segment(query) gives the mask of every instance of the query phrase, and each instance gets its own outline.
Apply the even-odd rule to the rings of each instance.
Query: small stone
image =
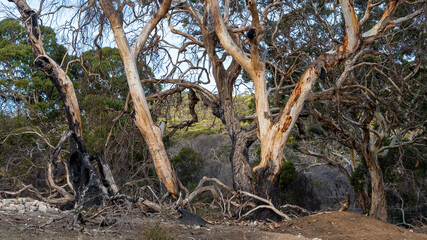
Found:
[[[46,208],[46,204],[44,202],[38,201],[37,205],[38,207],[45,206]]]
[[[18,210],[22,210],[26,207],[22,204],[18,204],[16,207],[17,210],[20,211]]]
[[[27,209],[31,207],[33,203],[34,202],[27,201],[29,202],[25,202],[25,208],[27,208]]]
[[[38,208],[38,207],[33,205],[31,206],[30,207],[30,211],[33,212],[37,210]]]
[[[39,211],[42,212],[46,212],[47,210],[47,209],[46,205],[40,205],[39,207]]]
[[[3,199],[3,206],[7,207],[8,206],[11,204],[10,200],[6,199]]]
[[[9,207],[4,207],[3,209],[8,211],[12,211],[17,210],[13,207],[7,206]]]
[[[51,213],[55,213],[55,209],[51,207],[49,207],[48,209],[47,207],[47,212]]]
[[[17,201],[16,202],[19,204],[25,203],[24,202],[24,198],[19,198],[15,200]]]
[[[19,209],[18,214],[24,214],[25,212],[25,210],[23,209],[21,210],[20,211]]]

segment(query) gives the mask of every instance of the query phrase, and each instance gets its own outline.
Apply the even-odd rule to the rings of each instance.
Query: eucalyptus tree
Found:
[[[128,83],[135,109],[135,123],[146,141],[149,149],[158,175],[161,180],[168,190],[173,196],[177,196],[178,192],[178,182],[175,174],[171,167],[162,139],[162,134],[160,130],[154,123],[152,119],[142,86],[136,62],[138,56],[154,28],[165,15],[169,9],[171,4],[171,0],[162,1],[158,4],[153,2],[144,6],[144,4],[125,1],[108,1],[100,0],[99,5],[109,22],[125,68]],[[128,16],[124,16],[124,11],[127,7],[131,9],[128,13],[140,10],[147,11],[144,7],[150,8],[149,11],[153,11],[154,15],[144,26],[140,32],[134,44],[130,44],[123,26]]]
[[[212,74],[218,94],[216,96],[207,90],[203,91],[199,90],[202,86],[194,90],[201,96],[204,103],[212,109],[212,114],[219,118],[226,127],[232,143],[232,148],[229,157],[232,168],[234,189],[253,192],[254,188],[254,184],[249,161],[248,149],[252,143],[256,138],[256,131],[254,123],[244,128],[241,123],[242,117],[235,112],[234,97],[236,82],[241,75],[242,68],[238,62],[227,56],[220,44],[213,23],[209,18],[209,10],[206,4],[198,1],[192,2],[179,1],[174,4],[168,17],[168,24],[171,32],[179,36],[179,41],[173,42],[177,49],[177,54],[176,61],[171,59],[175,66],[179,66],[182,61],[192,61],[187,68],[182,67],[184,70],[174,68],[169,74],[169,76],[177,75],[178,77],[174,79],[169,79],[170,83],[182,84],[181,78],[200,84],[210,82],[210,76],[201,75],[206,79],[201,79],[200,75],[195,77],[195,81],[186,75],[187,71],[185,69],[191,69],[201,72],[208,72]],[[236,26],[244,16],[244,2],[240,3],[236,2],[233,13],[229,18]],[[233,37],[240,46],[243,46],[242,31],[235,31]]]
[[[384,171],[391,172],[399,171],[401,175],[406,175],[403,169],[403,148],[409,145],[420,146],[425,146],[426,136],[424,122],[425,112],[422,108],[426,98],[422,98],[425,87],[421,80],[425,73],[423,69],[427,61],[423,53],[426,48],[425,22],[426,18],[425,13],[401,25],[399,31],[388,33],[368,48],[356,54],[354,58],[346,62],[343,72],[331,74],[332,78],[334,74],[337,79],[347,78],[347,82],[331,94],[332,88],[312,95],[309,100],[317,99],[319,103],[315,102],[308,104],[314,116],[320,123],[315,139],[321,140],[322,145],[333,142],[329,150],[321,152],[312,149],[305,151],[310,155],[316,156],[335,164],[332,159],[345,159],[350,169],[339,166],[351,180],[356,193],[361,195],[362,206],[367,212],[370,208],[371,215],[382,220],[386,220],[386,189],[384,177]],[[404,16],[418,11],[419,6],[415,5],[401,5],[394,14]],[[390,149],[401,149],[401,157],[392,165],[388,161]],[[346,157],[337,153],[334,143],[342,144],[350,150]],[[370,186],[365,186],[360,176],[364,165],[369,173]],[[328,86],[327,81],[323,81],[324,86]],[[418,163],[418,168],[424,165]]]
[[[339,22],[344,24],[345,33],[344,41],[332,50],[322,54],[312,63],[300,77],[298,82],[288,100],[285,106],[275,118],[271,115],[268,99],[266,83],[265,62],[260,52],[261,41],[265,28],[263,20],[265,14],[260,15],[256,1],[247,1],[248,7],[251,13],[251,23],[248,27],[247,37],[249,46],[245,49],[240,46],[233,37],[233,26],[228,25],[229,7],[220,8],[218,0],[210,0],[207,2],[215,25],[216,33],[223,47],[244,69],[248,74],[253,82],[255,89],[255,97],[258,134],[261,144],[261,163],[253,169],[257,176],[257,184],[258,192],[261,196],[271,199],[276,206],[278,202],[278,183],[281,166],[282,154],[287,140],[296,121],[313,86],[319,78],[324,79],[328,72],[332,71],[340,62],[353,57],[371,44],[394,26],[408,20],[422,13],[422,8],[399,18],[392,18],[400,3],[396,1],[390,1],[384,9],[382,16],[372,24],[365,24],[370,17],[371,9],[379,5],[371,0],[364,10],[364,14],[360,22],[355,10],[352,1],[339,1],[343,19]],[[373,211],[373,215],[378,218],[385,219],[383,209]],[[372,174],[376,174],[378,167],[376,163],[372,162],[368,164]],[[335,87],[340,88],[345,77],[336,82]],[[266,10],[280,3],[274,2]],[[374,201],[383,201],[377,199]]]

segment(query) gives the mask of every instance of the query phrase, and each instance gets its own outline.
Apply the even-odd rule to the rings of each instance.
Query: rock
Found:
[[[47,212],[47,209],[46,205],[42,204],[44,205],[39,205],[39,211],[41,212],[45,212],[43,213]]]
[[[17,210],[13,207],[7,206],[8,207],[4,207],[3,209],[8,211],[12,211]]]
[[[183,208],[181,208],[177,210],[181,215],[182,216],[178,219],[185,224],[189,225],[202,226],[202,227],[206,226],[206,224],[205,220],[200,217],[200,216],[193,214],[185,209]]]
[[[30,201],[26,202],[25,203],[25,208],[29,209],[32,205],[34,203]]]
[[[34,206],[38,206],[39,201],[38,200],[34,200],[32,204]]]
[[[55,208],[49,207],[47,208],[47,212],[51,213],[55,213]]]
[[[2,202],[3,202],[3,206],[7,206],[6,207],[10,205],[11,203],[10,199],[3,199]]]
[[[37,205],[40,209],[41,206],[45,206],[46,208],[46,203],[39,201],[38,201]]]
[[[24,214],[25,212],[25,210],[21,209],[23,210],[19,210],[18,213],[19,214]]]
[[[30,211],[33,212],[37,210],[38,208],[38,207],[33,205],[31,206],[30,207]]]
[[[19,204],[23,204],[24,202],[24,198],[18,198],[17,200],[16,198],[16,203]]]
[[[16,209],[19,210],[17,211],[24,210],[25,206],[23,204],[20,204],[16,205]]]

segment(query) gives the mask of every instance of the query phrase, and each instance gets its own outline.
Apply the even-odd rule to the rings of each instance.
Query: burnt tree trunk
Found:
[[[259,196],[269,200],[272,202],[275,207],[279,207],[280,203],[280,199],[279,184],[280,174],[278,174],[273,171],[275,167],[268,166],[269,163],[270,165],[270,161],[269,160],[266,167],[260,168],[257,169],[256,173],[257,177],[256,182],[256,190]]]
[[[47,55],[43,47],[41,32],[38,23],[38,16],[36,12],[29,7],[25,0],[13,0],[19,11],[25,24],[28,37],[28,41],[32,48],[33,53],[35,57],[35,66],[46,74],[58,90],[64,105],[67,117],[69,127],[72,133],[70,139],[71,152],[67,166],[71,176],[71,180],[75,192],[74,197],[77,204],[74,206],[79,206],[86,209],[99,206],[104,204],[106,198],[110,195],[117,193],[117,188],[113,179],[109,168],[104,159],[103,155],[91,156],[87,153],[84,143],[79,106],[73,84],[69,78],[56,62]],[[91,165],[95,161],[97,165]]]

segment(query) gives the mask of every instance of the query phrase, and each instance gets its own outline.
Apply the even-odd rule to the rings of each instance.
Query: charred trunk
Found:
[[[43,47],[42,37],[38,22],[38,16],[36,12],[29,7],[25,0],[13,0],[23,18],[28,36],[28,41],[32,48],[33,53],[35,57],[35,66],[46,74],[55,86],[59,93],[63,102],[67,117],[69,127],[71,131],[70,138],[71,153],[67,165],[68,171],[71,176],[71,183],[74,190],[75,206],[81,208],[87,209],[104,205],[106,199],[111,194],[117,193],[117,188],[112,177],[111,172],[102,154],[94,157],[90,156],[87,152],[84,144],[80,110],[73,84],[67,75],[55,61],[47,55]],[[54,152],[54,161],[58,156],[62,146],[67,137],[63,137]]]

